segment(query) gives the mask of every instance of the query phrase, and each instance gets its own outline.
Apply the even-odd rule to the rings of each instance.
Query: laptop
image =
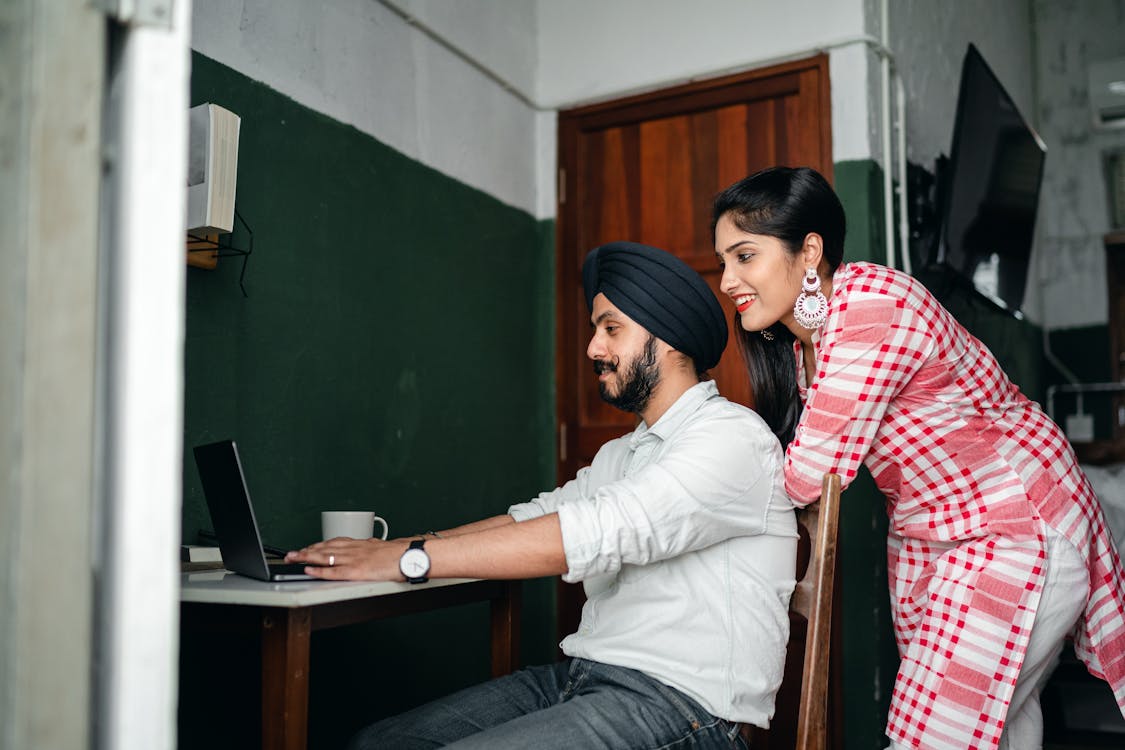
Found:
[[[302,563],[268,565],[237,448],[233,440],[223,441],[197,446],[193,450],[205,497],[221,552],[224,567],[238,574],[264,581],[318,580],[304,572],[306,565]]]

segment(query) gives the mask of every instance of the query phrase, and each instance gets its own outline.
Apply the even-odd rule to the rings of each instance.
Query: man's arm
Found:
[[[454,529],[448,537],[426,537],[425,550],[431,557],[430,578],[457,578],[516,579],[558,575],[566,572],[567,566],[558,516],[553,513],[519,523],[509,516],[498,516]],[[410,539],[387,541],[337,538],[288,553],[286,562],[308,562],[308,574],[330,580],[367,580],[400,581],[405,580],[399,569],[399,558],[409,545]],[[474,526],[481,530],[465,532]]]
[[[456,527],[437,531],[438,537],[450,537],[479,532],[505,525],[515,523],[515,519],[511,515],[503,514]],[[407,538],[410,539],[418,538],[417,536]]]

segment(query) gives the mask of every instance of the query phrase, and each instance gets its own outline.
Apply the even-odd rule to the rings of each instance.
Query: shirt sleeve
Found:
[[[623,564],[646,565],[706,547],[729,538],[762,533],[769,526],[770,506],[792,507],[781,489],[781,448],[775,437],[755,422],[741,417],[708,422],[675,436],[660,457],[630,476],[598,486],[587,499],[565,497],[557,506],[568,566],[564,581],[579,582],[591,576],[616,572]]]
[[[833,472],[839,474],[845,487],[853,480],[894,400],[933,352],[933,338],[925,319],[900,299],[878,291],[849,293],[845,299],[837,301],[841,306],[820,341],[816,362],[816,375],[806,397],[806,403],[793,441],[788,446],[784,471],[786,492],[798,506],[818,500],[824,473]]]
[[[627,457],[629,441],[627,435],[609,441],[600,447],[594,458],[591,466],[581,468],[573,479],[552,491],[540,493],[536,498],[510,506],[507,512],[518,522],[528,520],[556,512],[562,503],[589,497],[591,484],[598,484],[605,480],[595,480],[594,476],[621,476],[622,466]]]
[[[509,507],[507,512],[518,522],[525,521],[555,512],[562,502],[582,497],[588,482],[590,467],[583,467],[578,472],[575,478],[552,491],[540,493],[536,498],[523,503],[515,504]]]

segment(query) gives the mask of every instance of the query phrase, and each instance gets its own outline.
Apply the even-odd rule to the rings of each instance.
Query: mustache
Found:
[[[619,366],[620,360],[615,356],[612,360],[594,360],[592,364],[595,374],[600,375],[607,372],[612,373],[617,371]]]

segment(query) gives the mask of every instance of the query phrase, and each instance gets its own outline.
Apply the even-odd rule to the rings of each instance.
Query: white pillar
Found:
[[[104,749],[129,748],[163,749],[175,747],[177,694],[179,567],[182,477],[182,401],[184,316],[187,119],[190,73],[190,0],[163,4],[171,12],[167,22],[155,25],[122,24],[114,37],[107,80],[106,177],[103,193],[102,299],[101,303],[103,402],[100,423],[103,443],[100,515],[101,524],[98,659],[103,668],[97,673],[97,746]]]

